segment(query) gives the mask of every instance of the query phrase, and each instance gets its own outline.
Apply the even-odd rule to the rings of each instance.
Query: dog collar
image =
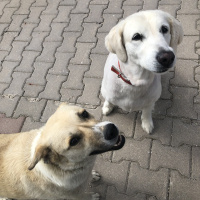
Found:
[[[118,63],[119,70],[114,66],[112,64],[111,71],[112,71],[117,74],[118,78],[120,78],[125,82],[130,85],[131,85],[133,84],[129,81],[131,80],[128,80],[126,76],[125,76],[121,70],[119,60]]]

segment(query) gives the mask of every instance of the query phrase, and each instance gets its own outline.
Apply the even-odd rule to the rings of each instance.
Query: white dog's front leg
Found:
[[[142,126],[143,130],[147,132],[148,134],[152,133],[152,131],[154,127],[152,117],[152,111],[154,107],[154,103],[153,105],[151,105],[142,110],[141,121],[142,119]]]
[[[102,106],[102,111],[103,115],[107,115],[112,112],[112,111],[114,107],[114,105],[107,101],[105,101],[103,107]]]

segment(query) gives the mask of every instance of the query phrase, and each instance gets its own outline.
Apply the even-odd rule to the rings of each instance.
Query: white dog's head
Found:
[[[132,15],[123,20],[113,27],[109,33],[106,37],[105,43],[107,48],[110,52],[115,53],[120,60],[125,63],[134,64],[138,65],[150,71],[160,73],[164,72],[174,65],[175,59],[175,54],[177,46],[182,41],[183,35],[183,31],[181,26],[179,22],[173,17],[167,13],[159,10],[153,10],[151,11],[142,11],[138,13]]]

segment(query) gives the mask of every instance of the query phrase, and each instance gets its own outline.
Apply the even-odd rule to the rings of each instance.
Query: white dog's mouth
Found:
[[[119,135],[117,139],[117,141],[111,148],[99,150],[96,150],[89,154],[91,155],[95,155],[103,153],[110,151],[113,151],[121,149],[124,145],[125,143],[125,137],[123,135]]]

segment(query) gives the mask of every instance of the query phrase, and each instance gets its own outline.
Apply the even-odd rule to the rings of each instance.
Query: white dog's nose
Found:
[[[117,127],[112,123],[110,123],[106,125],[103,132],[104,136],[104,137],[106,140],[110,140],[114,139],[118,136],[119,132]]]
[[[159,52],[156,57],[157,61],[164,67],[167,68],[171,67],[172,64],[175,58],[175,56],[173,52],[171,51],[165,51],[163,50]]]

